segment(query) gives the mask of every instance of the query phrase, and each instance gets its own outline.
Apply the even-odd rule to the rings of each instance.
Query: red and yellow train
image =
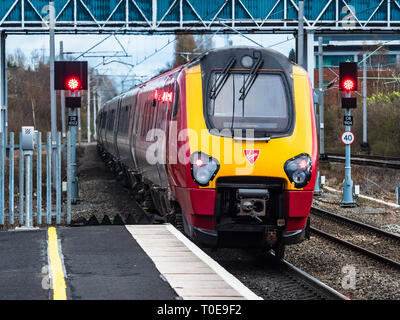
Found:
[[[151,212],[170,222],[183,225],[184,232],[197,242],[212,246],[229,247],[249,246],[273,248],[278,256],[283,256],[284,245],[301,242],[308,234],[308,217],[312,202],[318,157],[316,128],[310,80],[304,69],[292,63],[284,55],[272,50],[241,46],[213,50],[203,54],[193,61],[150,80],[114,98],[103,106],[99,112],[97,130],[99,153],[134,192],[136,199]]]

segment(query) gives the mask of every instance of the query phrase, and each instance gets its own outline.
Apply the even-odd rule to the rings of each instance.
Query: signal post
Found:
[[[341,203],[341,207],[353,207],[357,206],[353,198],[353,182],[351,179],[351,145],[355,139],[354,135],[351,131],[351,127],[353,124],[353,118],[350,110],[357,107],[357,99],[351,97],[351,92],[357,90],[357,62],[345,62],[340,64],[339,69],[339,91],[345,91],[345,97],[342,97],[342,108],[346,109],[344,119],[345,131],[342,133],[341,140],[345,145],[345,180],[343,186],[343,197]]]
[[[87,73],[88,75],[87,62],[85,61],[81,62],[71,61],[57,61],[55,65],[55,76],[56,90],[65,90],[69,92],[68,96],[65,97],[65,105],[69,110],[68,123],[71,133],[71,170],[72,180],[71,201],[75,203],[79,202],[79,193],[78,182],[76,174],[76,128],[78,124],[77,108],[81,108],[81,94],[80,90],[87,90],[88,82]]]

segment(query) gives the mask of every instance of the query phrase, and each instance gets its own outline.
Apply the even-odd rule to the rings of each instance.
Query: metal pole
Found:
[[[42,137],[42,133],[38,131],[37,136],[37,224],[40,225],[42,224],[42,166]]]
[[[78,111],[78,141],[80,147],[81,144],[81,110],[79,107],[77,113]]]
[[[46,158],[47,163],[46,180],[46,197],[47,219],[47,224],[51,224],[52,220],[52,195],[51,191],[52,167],[52,161],[51,163],[52,156],[52,152],[51,139],[52,141],[51,133],[47,132],[47,144],[46,148],[47,153]]]
[[[57,183],[56,188],[56,223],[59,224],[61,223],[61,190],[62,186],[61,178],[62,180],[61,173],[61,136],[60,132],[57,132],[57,146],[55,152],[57,161],[56,162],[57,167],[56,170],[56,179]]]
[[[366,147],[367,143],[367,68],[366,55],[364,52],[363,57],[363,143]]]
[[[64,90],[62,90],[60,91],[61,103],[61,108],[62,126],[62,137],[64,138],[66,137],[66,133],[65,116],[65,95]],[[60,61],[62,61],[64,60],[63,41],[60,41]]]
[[[22,225],[24,220],[24,204],[23,206],[24,198],[24,175],[23,177],[24,171],[24,156],[21,143],[19,143],[19,190],[18,188],[19,196],[19,224]],[[19,132],[19,141],[22,141],[22,132]]]
[[[7,128],[8,124],[7,119],[7,107],[8,103],[7,94],[7,73],[6,50],[6,40],[7,34],[3,31],[1,32],[0,47],[0,132],[4,132],[3,138],[5,146],[7,142]]]
[[[32,158],[30,153],[26,153],[25,160],[26,158],[26,167],[25,178],[26,176],[25,185],[25,195],[26,193],[25,208],[26,215],[25,220],[25,227],[29,229],[32,225],[31,204],[32,199],[31,196],[31,191],[30,186],[31,188],[31,182],[30,184],[31,178],[32,178],[30,174],[31,172],[31,158]]]
[[[9,158],[9,207],[9,211],[10,215],[9,220],[11,225],[15,224],[14,223],[14,193],[14,141],[14,132],[10,132],[10,138],[9,145],[10,143]]]
[[[298,38],[297,40],[298,46],[297,45],[298,50],[298,54],[297,52],[298,58],[298,63],[300,66],[304,66],[304,18],[303,20],[304,14],[304,1],[299,1],[298,6],[299,10],[298,11]]]
[[[325,155],[324,142],[324,96],[323,75],[323,39],[322,37],[318,37],[318,52],[319,74],[319,95],[318,99],[319,105],[319,117],[320,139],[320,155],[323,156]]]
[[[3,136],[3,132],[0,132],[0,225],[3,225],[5,221],[5,216],[4,211],[5,213],[4,198],[4,190],[5,172],[3,163],[5,162],[5,151],[3,154],[3,150],[5,150],[5,148]]]
[[[50,92],[51,114],[51,132],[52,146],[56,145],[57,122],[56,101],[55,82],[54,75],[55,69],[54,71],[55,51],[55,29],[54,31],[55,23],[55,11],[54,2],[50,2],[49,5],[50,22],[49,26],[50,44]],[[56,184],[55,177],[55,155],[54,153],[52,157],[53,171],[52,177],[53,179],[53,186],[57,185]]]
[[[348,143],[345,147],[345,180],[343,186],[343,196],[341,204],[342,207],[352,207],[356,206],[356,204],[353,198],[353,182],[351,179],[351,147]],[[346,108],[345,115],[347,116],[351,116],[351,112],[349,108]],[[350,131],[351,127],[347,125],[345,128],[346,131]],[[350,97],[350,92],[346,92],[346,97]]]
[[[6,36],[5,32],[1,32],[0,47],[0,113],[0,173],[1,171],[0,178],[0,224],[4,224],[5,220],[4,221],[5,214],[4,216],[5,209],[4,202],[5,184],[4,186],[5,176],[6,147],[7,145],[7,76],[6,51],[5,42]]]
[[[69,125],[69,138],[68,143],[71,143],[70,147],[71,151],[69,159],[67,155],[67,160],[72,162],[69,165],[71,169],[72,188],[71,191],[72,192],[71,197],[72,202],[75,203],[79,202],[79,198],[78,181],[76,175],[77,172],[76,167],[76,141],[77,127],[77,123]],[[77,117],[77,111],[75,107],[69,109],[69,115],[72,119]],[[70,92],[70,96],[81,97],[80,92]]]
[[[78,185],[76,177],[76,126],[70,126],[70,130],[71,134],[70,136],[71,146],[71,168],[72,186],[72,190],[71,199],[74,204],[78,201],[79,201],[78,192]],[[76,116],[76,108],[70,108],[70,116]]]
[[[96,101],[97,93],[97,87],[93,92],[93,139],[96,140],[97,140],[96,131],[96,118],[97,110],[96,112],[97,105]]]
[[[66,207],[67,215],[67,224],[70,224],[71,220],[71,171],[71,150],[70,131],[68,131],[67,134],[67,209]]]
[[[314,196],[321,196],[322,194],[322,189],[320,187],[320,173],[318,170],[317,174],[316,183],[315,182],[314,192]]]
[[[87,142],[90,143],[91,143],[91,137],[90,126],[91,128],[90,122],[91,118],[90,113],[91,109],[90,104],[91,93],[90,88],[90,76],[88,73],[88,82],[87,99]]]

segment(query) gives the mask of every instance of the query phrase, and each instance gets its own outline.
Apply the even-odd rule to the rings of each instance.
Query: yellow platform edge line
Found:
[[[58,244],[58,239],[56,229],[55,227],[48,227],[48,249],[49,261],[51,273],[53,293],[53,300],[67,300],[65,276]]]

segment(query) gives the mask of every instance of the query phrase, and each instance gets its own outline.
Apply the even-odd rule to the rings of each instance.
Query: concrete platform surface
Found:
[[[171,225],[148,225],[65,227],[52,227],[35,231],[0,231],[0,300],[9,299],[50,299],[61,300],[91,299],[168,300],[182,299],[191,300],[209,300],[222,299],[227,300],[260,299]]]

